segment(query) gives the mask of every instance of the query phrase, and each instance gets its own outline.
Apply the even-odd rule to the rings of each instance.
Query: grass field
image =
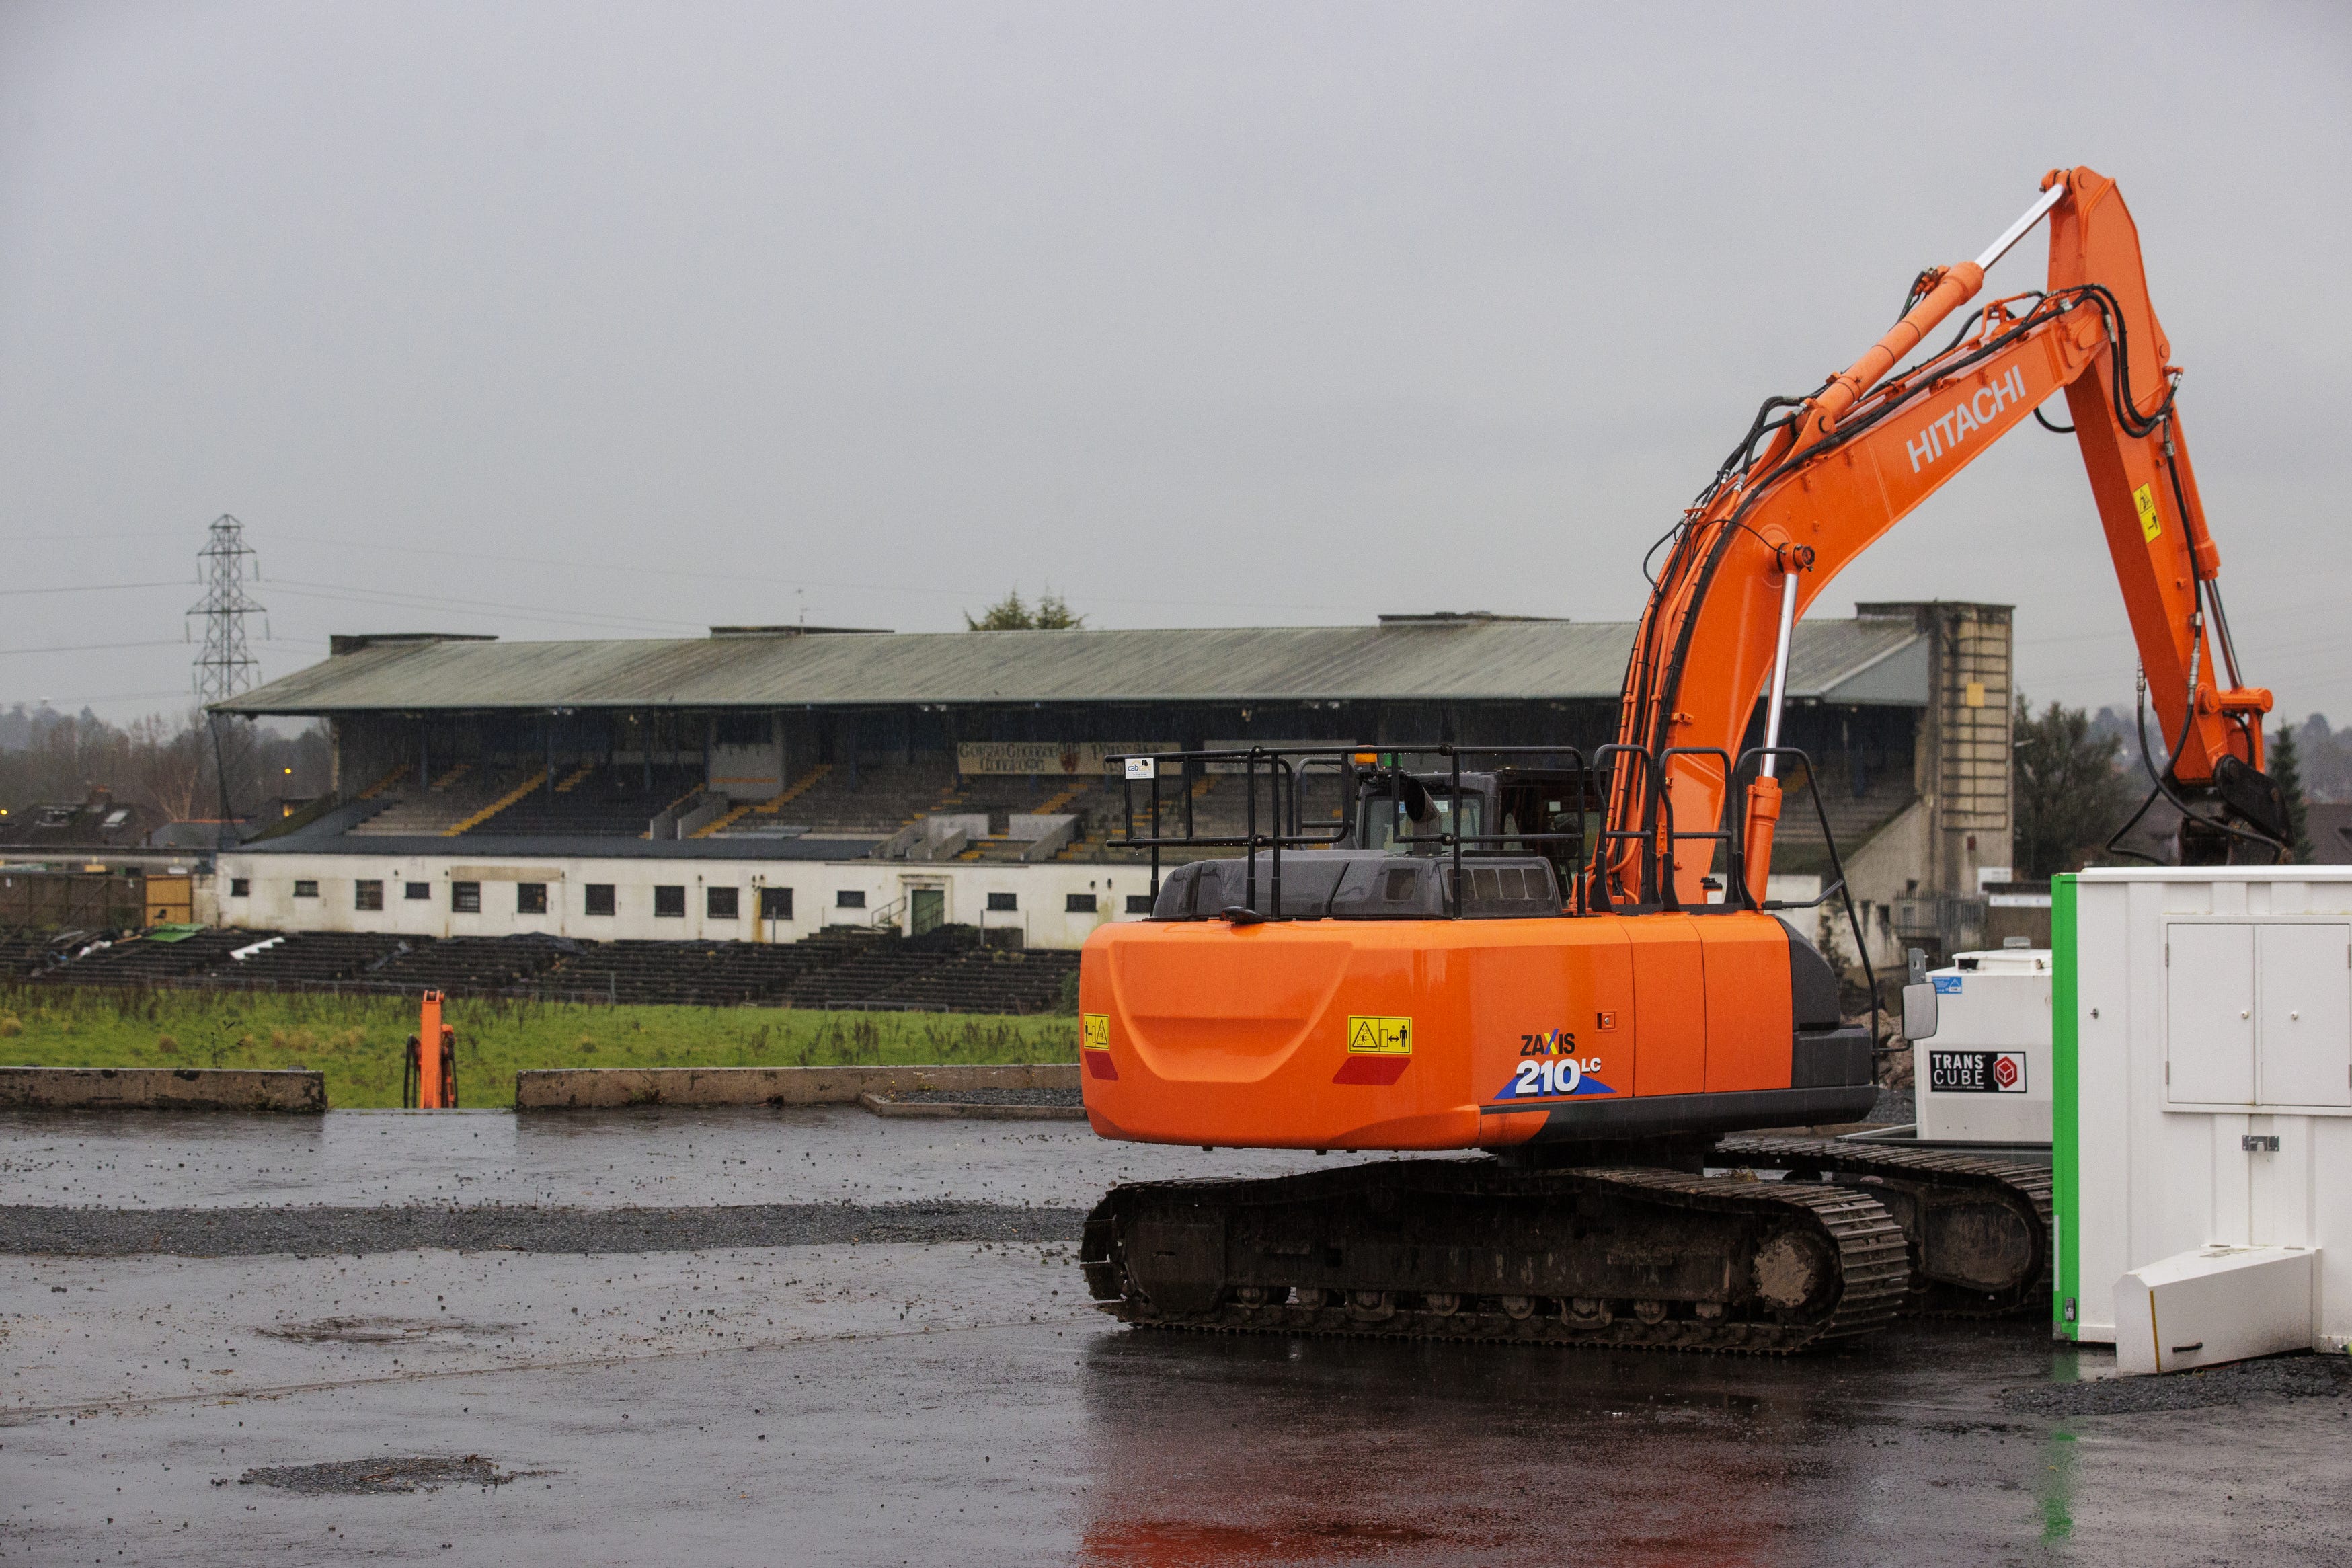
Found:
[[[696,1067],[1051,1062],[1076,1061],[1076,1019],[1069,1017],[646,1005],[605,1005],[462,999],[448,1003],[445,1020],[457,1030],[461,1103],[481,1107],[511,1105],[517,1070],[564,1067]],[[347,1110],[400,1105],[404,1043],[418,1026],[417,1004],[409,998],[45,986],[0,986],[0,1066],[314,1068],[325,1073],[330,1105]]]

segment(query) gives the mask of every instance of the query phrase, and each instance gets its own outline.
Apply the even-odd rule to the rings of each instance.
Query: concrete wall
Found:
[[[1893,904],[1926,884],[1931,873],[1934,819],[1927,802],[1921,799],[1900,813],[1863,845],[1840,847],[1868,944],[1868,957],[1883,975],[1904,960],[1906,944],[1893,926]],[[1841,944],[1851,945],[1851,936],[1843,931],[1841,912]]]
[[[906,928],[908,895],[916,887],[944,889],[946,921],[1021,932],[1024,946],[1075,950],[1097,924],[1127,918],[1126,899],[1150,891],[1146,868],[1054,863],[716,860],[486,858],[478,855],[227,854],[221,855],[215,881],[220,923],[247,929],[387,932],[437,937],[543,932],[583,940],[698,940],[794,941],[826,925],[888,923]],[[789,888],[793,894],[791,921],[757,921],[762,888]],[[683,887],[686,910],[682,919],[656,916],[656,886]],[[738,914],[733,920],[711,918],[708,892],[713,887],[735,888]],[[587,889],[594,884],[613,887],[615,912],[609,917],[586,914]],[[481,910],[462,914],[452,908],[452,883],[478,883]],[[519,883],[545,887],[545,914],[519,913]],[[363,879],[383,883],[383,910],[357,909],[355,886]],[[1070,895],[1094,895],[1095,912],[1070,911],[1066,902]],[[1013,910],[990,910],[990,894],[1012,895]],[[316,883],[316,897],[296,897],[297,881]],[[862,907],[840,903],[843,893],[864,895]],[[236,878],[250,884],[243,898],[230,891]],[[405,897],[410,882],[424,886],[424,899]]]

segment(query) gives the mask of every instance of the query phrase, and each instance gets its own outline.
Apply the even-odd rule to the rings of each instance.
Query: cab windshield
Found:
[[[1392,797],[1373,797],[1365,802],[1367,848],[1395,855],[1441,853],[1444,847],[1434,841],[1446,833],[1474,837],[1484,833],[1482,799],[1468,795],[1458,801],[1433,793],[1430,800],[1434,812],[1428,820],[1416,824],[1407,816],[1402,802]],[[1426,843],[1399,843],[1399,839],[1429,839]],[[1455,826],[1458,803],[1460,826]]]

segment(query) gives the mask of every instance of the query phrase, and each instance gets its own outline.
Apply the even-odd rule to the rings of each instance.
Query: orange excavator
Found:
[[[2267,691],[2242,684],[2176,401],[2179,374],[2147,292],[2137,231],[2114,182],[2081,167],[2051,173],[2037,203],[1976,260],[1921,273],[1895,327],[1851,366],[1805,396],[1772,398],[1671,533],[1627,664],[1616,740],[1586,757],[1562,748],[1285,748],[1125,759],[1128,778],[1152,780],[1153,917],[1097,929],[1082,953],[1084,1103],[1099,1136],[1153,1142],[1328,1151],[1486,1152],[1492,1158],[1390,1159],[1267,1180],[1132,1184],[1111,1190],[1088,1217],[1080,1258],[1096,1303],[1128,1322],[1197,1328],[1787,1352],[1869,1331],[1904,1310],[2020,1310],[2047,1290],[2049,1172],[1951,1152],[1739,1134],[1860,1119],[1875,1100],[1874,1031],[1842,1019],[1839,976],[1766,897],[1783,767],[1811,782],[1811,761],[1780,741],[1791,626],[1840,569],[2005,434],[2030,417],[2077,437],[2168,753],[2150,779],[2180,816],[2179,858],[2276,857],[2286,826],[2284,797],[2263,771]],[[1249,773],[1247,830],[1221,839],[1160,834],[1158,778],[1172,766]],[[1941,348],[1909,357],[1981,289],[1985,270],[2045,217],[2051,232],[2047,288],[1973,307]],[[1318,773],[1340,780],[1340,820],[1328,827],[1298,805]],[[1156,876],[1162,845],[1241,848]],[[2071,426],[2042,411],[2063,390]]]

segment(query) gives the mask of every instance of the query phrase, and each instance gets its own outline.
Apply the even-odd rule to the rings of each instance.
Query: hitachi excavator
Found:
[[[1301,748],[1125,759],[1129,779],[1152,779],[1151,843],[1223,844],[1244,853],[1181,866],[1159,885],[1151,919],[1097,929],[1081,956],[1082,1084],[1093,1130],[1112,1140],[1351,1152],[1485,1151],[1489,1158],[1377,1159],[1278,1179],[1135,1184],[1112,1189],[1088,1218],[1080,1259],[1096,1304],[1130,1324],[1783,1353],[1869,1331],[1904,1310],[2014,1311],[2047,1291],[2048,1172],[1930,1151],[1737,1134],[1859,1120],[1874,1104],[1874,1030],[1841,1021],[1839,977],[1765,897],[1784,776],[1811,778],[1810,762],[1779,740],[1791,626],[1841,568],[2008,432],[2063,392],[2168,753],[2149,773],[2179,813],[2184,859],[2276,855],[2284,801],[2263,771],[2267,691],[2242,683],[2176,402],[2179,374],[2147,292],[2136,227],[2113,182],[2080,166],[2048,174],[2040,199],[1978,259],[1920,274],[1896,325],[1848,369],[1803,396],[1771,399],[1671,533],[1627,664],[1616,738],[1590,755],[1439,745],[1365,752]],[[1252,774],[1246,832],[1217,840],[1161,832],[1158,777],[1210,764]],[[2047,288],[1971,308],[1942,347],[1906,360],[1981,289],[1986,269],[2044,218],[2051,228]],[[1336,824],[1300,811],[1303,782],[1323,767],[1349,781]]]

